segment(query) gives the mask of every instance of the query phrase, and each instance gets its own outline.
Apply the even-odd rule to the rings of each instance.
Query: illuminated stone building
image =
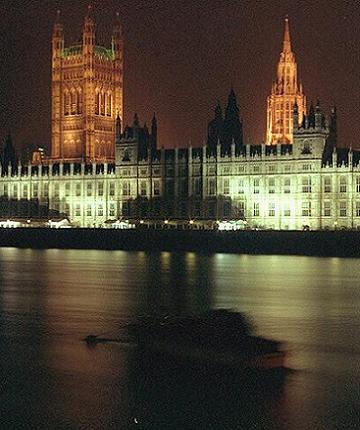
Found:
[[[114,133],[112,157],[95,156],[88,148],[97,148],[97,127],[86,129],[87,119],[81,115],[65,115],[65,106],[59,102],[64,115],[58,119],[61,126],[56,137],[52,160],[46,164],[15,165],[14,157],[4,156],[0,174],[0,211],[3,217],[20,216],[45,216],[67,215],[74,226],[89,227],[103,227],[110,220],[125,218],[139,222],[145,219],[155,219],[164,225],[167,219],[181,219],[190,226],[190,219],[245,219],[251,228],[294,229],[310,228],[315,229],[360,228],[360,152],[337,148],[336,108],[333,109],[329,118],[325,118],[318,102],[305,111],[305,99],[300,90],[291,100],[291,123],[284,133],[279,133],[279,140],[270,140],[271,145],[250,145],[244,143],[242,129],[235,92],[231,88],[224,115],[220,104],[216,105],[214,119],[208,124],[208,138],[204,147],[164,149],[157,147],[157,119],[153,116],[150,129],[141,125],[136,114],[132,125],[123,129],[121,116],[122,99],[113,97],[111,116],[96,114],[96,99],[93,99],[94,115],[90,115],[93,126],[98,119],[113,124]],[[84,138],[85,157],[81,151],[66,152],[61,139],[64,124],[61,119],[86,127],[78,134]],[[287,61],[293,60],[286,20],[283,58]],[[296,87],[296,68],[290,69],[292,88]],[[92,19],[86,17],[87,34],[92,34]],[[102,78],[98,77],[93,96],[102,88]],[[57,22],[55,28],[61,42],[61,27]],[[53,100],[66,100],[56,91]],[[80,59],[80,53],[73,57],[74,67]],[[106,56],[104,63],[104,71],[110,59]],[[91,58],[98,63],[97,54],[93,53]],[[91,146],[91,135],[95,140],[95,146]],[[68,52],[60,47],[60,53]]]
[[[286,16],[283,44],[283,48],[277,68],[277,74],[276,81],[272,84],[271,93],[267,99],[267,127],[266,144],[271,145],[279,143],[284,144],[293,143],[293,118],[292,114],[295,103],[298,109],[298,120],[300,125],[306,112],[306,98],[303,92],[302,83],[298,84],[297,70],[297,66],[294,53],[292,52],[291,45],[289,25],[289,21]]]
[[[65,48],[63,27],[61,23],[59,14],[53,30],[52,43],[52,135],[51,158],[57,162],[107,162],[114,161],[115,122],[117,116],[123,118],[123,41],[120,23],[116,22],[113,30],[112,43],[110,49],[96,45],[95,30],[95,25],[90,8],[88,14],[85,18],[83,28],[82,43]]]

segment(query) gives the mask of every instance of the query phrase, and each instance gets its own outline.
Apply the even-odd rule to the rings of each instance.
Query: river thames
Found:
[[[1,248],[0,257],[0,429],[122,429],[133,428],[176,429],[354,429],[359,427],[359,359],[360,264],[358,259],[322,258],[295,256],[256,256],[231,254],[159,253],[82,250],[40,250]],[[283,341],[288,353],[287,364],[292,370],[281,390],[245,395],[237,383],[231,383],[231,378],[200,380],[187,379],[185,374],[168,371],[163,360],[153,364],[161,370],[159,377],[150,374],[135,361],[133,348],[125,344],[108,343],[89,348],[81,339],[90,333],[116,336],[123,324],[136,315],[152,314],[197,313],[211,308],[228,308],[248,314],[256,325],[258,334]]]

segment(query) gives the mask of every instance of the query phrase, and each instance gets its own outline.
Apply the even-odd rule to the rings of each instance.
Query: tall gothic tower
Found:
[[[290,35],[288,18],[286,17],[283,43],[283,47],[277,69],[277,77],[272,86],[271,94],[267,97],[267,128],[266,143],[269,145],[280,143],[286,144],[293,143],[293,109],[296,102],[298,107],[298,120],[300,125],[306,112],[306,98],[303,92],[302,84],[298,85],[297,74],[297,65],[295,60],[295,56],[291,49]]]
[[[95,32],[95,24],[89,9],[84,21],[82,43],[65,48],[64,43],[63,27],[60,22],[59,12],[53,29],[52,46],[52,142],[51,157],[53,161],[80,162],[110,162],[114,160],[115,154],[115,139],[116,117],[123,118],[123,43],[122,32],[118,14],[112,36],[112,44],[110,48],[96,45]]]

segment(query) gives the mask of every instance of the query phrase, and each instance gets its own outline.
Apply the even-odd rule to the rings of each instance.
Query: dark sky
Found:
[[[213,115],[213,109],[218,98],[223,105],[232,84],[237,94],[241,117],[244,121],[246,143],[261,143],[265,133],[266,101],[276,69],[282,45],[284,15],[289,14],[292,45],[297,60],[299,75],[309,101],[319,97],[324,110],[328,111],[333,102],[338,106],[339,126],[339,142],[341,146],[360,146],[360,2],[355,0],[272,1],[208,0],[153,0],[93,0],[98,42],[110,45],[111,28],[117,10],[121,14],[125,36],[125,122],[131,122],[135,111],[149,124],[153,110],[158,114],[160,146],[186,146],[190,140],[194,146],[201,145],[206,136],[207,122]],[[78,0],[0,0],[0,141],[10,131],[19,148],[23,143],[50,144],[50,61],[52,28],[57,8],[61,9],[66,45],[79,40],[88,1]]]

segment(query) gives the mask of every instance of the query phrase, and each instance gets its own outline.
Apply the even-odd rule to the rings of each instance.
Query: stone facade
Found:
[[[63,29],[59,17],[54,26],[52,41],[52,138],[51,157],[54,162],[105,162],[114,161],[115,123],[117,117],[123,118],[123,41],[120,23],[115,24],[113,31],[111,48],[96,45],[94,21],[90,10],[84,21],[82,40],[81,44],[65,47]]]

